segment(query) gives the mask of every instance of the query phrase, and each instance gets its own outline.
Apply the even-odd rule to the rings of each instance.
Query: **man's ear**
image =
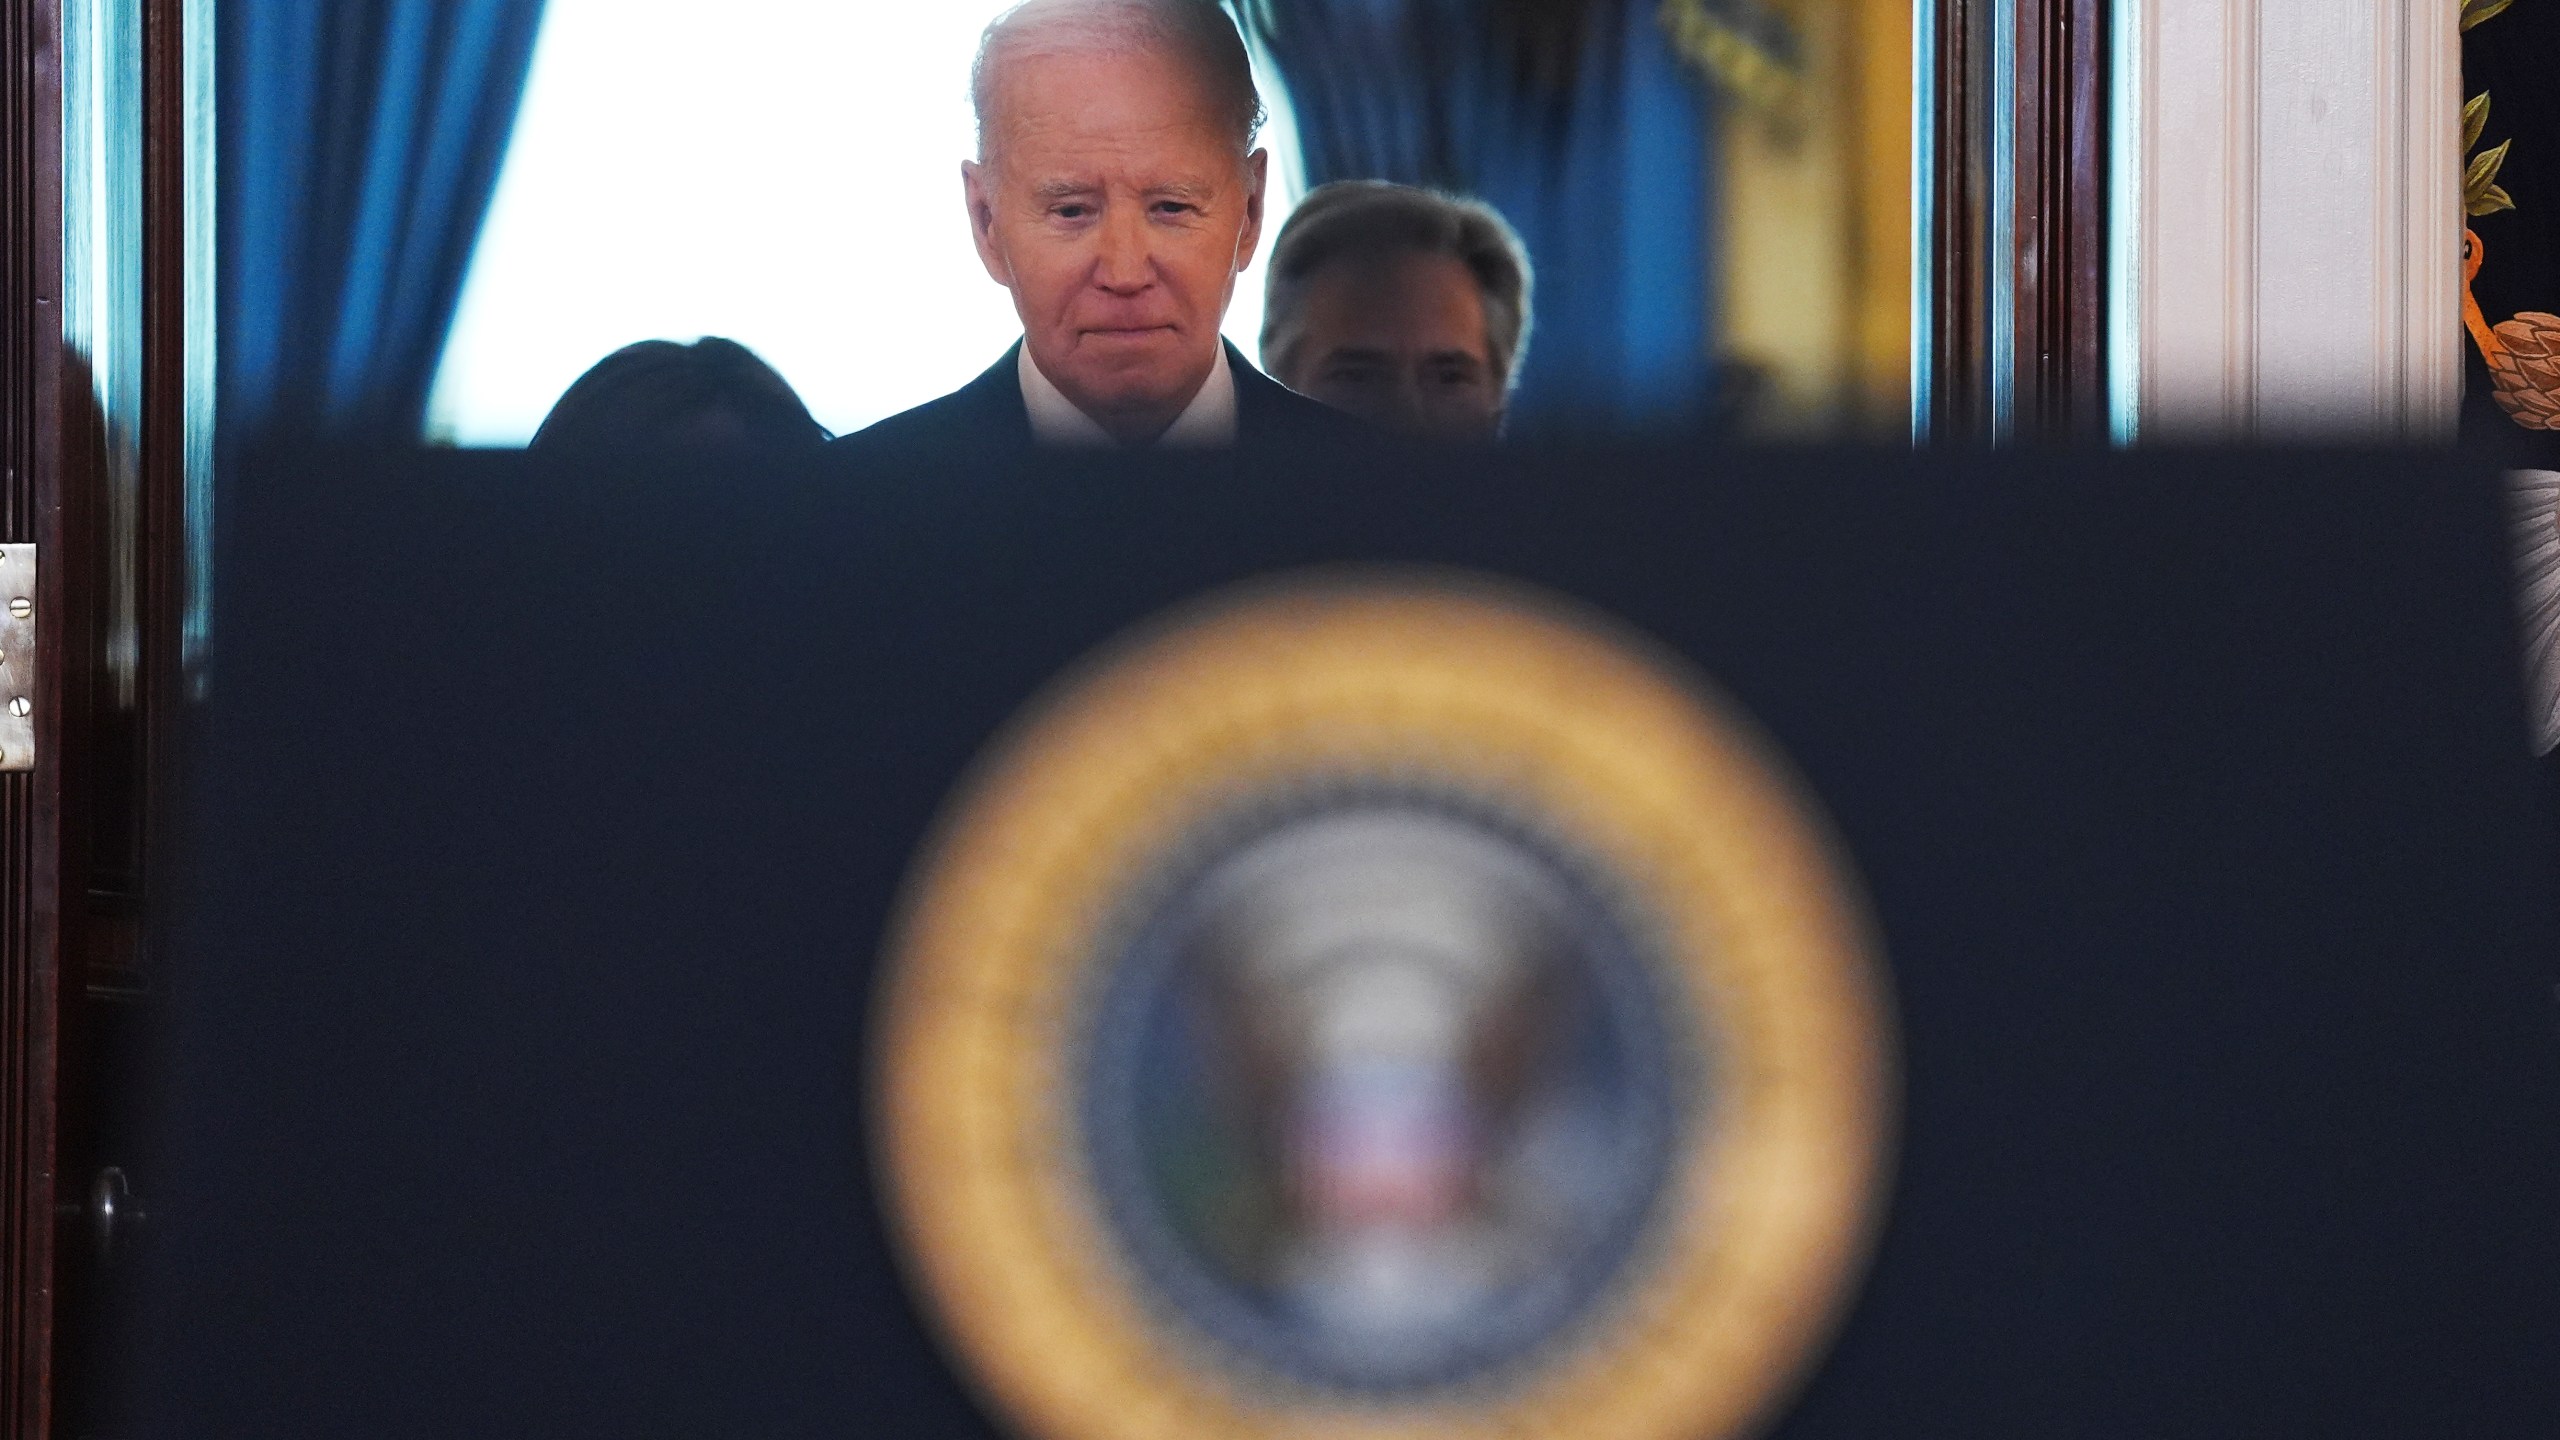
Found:
[[[986,270],[997,283],[1010,289],[1013,283],[1009,262],[994,235],[994,199],[995,177],[990,166],[979,162],[963,161],[961,169],[974,243]]]
[[[1245,163],[1248,183],[1245,226],[1239,238],[1235,261],[1235,272],[1240,274],[1250,266],[1257,252],[1264,222],[1269,158],[1267,150],[1257,149],[1248,156]]]

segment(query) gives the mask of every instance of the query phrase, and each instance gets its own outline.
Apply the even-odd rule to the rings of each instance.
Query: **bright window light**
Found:
[[[980,32],[1008,0],[943,0],[899,5],[807,0],[549,0],[519,120],[430,398],[430,438],[464,446],[521,446],[569,383],[604,355],[635,340],[725,335],[757,351],[798,389],[821,423],[842,434],[959,387],[987,367],[1021,333],[1005,293],[984,274],[969,240],[958,166],[975,148],[966,77]],[[1273,166],[1263,253],[1302,189],[1296,135],[1280,87],[1264,76]],[[1261,324],[1263,268],[1260,258],[1239,283],[1225,329],[1251,357]]]

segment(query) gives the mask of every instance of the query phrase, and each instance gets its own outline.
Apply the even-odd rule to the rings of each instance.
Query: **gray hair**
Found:
[[[1266,115],[1252,72],[1250,55],[1235,24],[1217,0],[1024,0],[995,19],[983,33],[972,71],[972,96],[979,132],[980,160],[987,159],[987,139],[1000,66],[1017,54],[1098,50],[1108,53],[1171,52],[1190,64],[1233,133],[1239,156],[1251,153]]]
[[[1269,269],[1265,320],[1260,343],[1266,365],[1281,375],[1293,369],[1304,292],[1314,275],[1343,262],[1372,262],[1410,253],[1450,256],[1464,263],[1475,279],[1483,302],[1492,361],[1506,388],[1516,382],[1532,330],[1533,269],[1524,244],[1500,213],[1482,202],[1425,189],[1371,180],[1336,181],[1308,193],[1275,240]]]

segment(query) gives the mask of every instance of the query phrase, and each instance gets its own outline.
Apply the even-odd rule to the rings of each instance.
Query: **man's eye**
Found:
[[[1054,207],[1052,213],[1058,218],[1072,220],[1085,218],[1091,214],[1091,207],[1081,204],[1067,204]]]
[[[1185,215],[1196,213],[1197,207],[1188,203],[1167,201],[1158,203],[1155,208],[1159,214],[1174,215]]]
[[[1476,368],[1465,364],[1452,363],[1433,367],[1429,377],[1433,383],[1443,387],[1456,388],[1473,386],[1478,383],[1480,376]]]

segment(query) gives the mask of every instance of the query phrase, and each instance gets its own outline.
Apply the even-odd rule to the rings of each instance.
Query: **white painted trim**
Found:
[[[2443,437],[2452,429],[2459,392],[2459,67],[2456,5],[2437,0],[2131,0],[2120,21],[2118,222],[2114,247],[2118,433],[2148,438]]]

